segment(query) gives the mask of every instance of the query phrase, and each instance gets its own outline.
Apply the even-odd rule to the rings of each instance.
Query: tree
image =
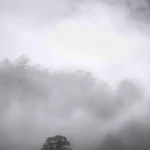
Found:
[[[41,150],[71,150],[70,146],[70,142],[68,141],[66,137],[59,135],[54,136],[56,137],[48,137]]]
[[[2,68],[9,69],[13,67],[13,65],[8,58],[5,58],[0,64],[0,68]]]
[[[15,61],[16,67],[23,68],[27,68],[28,66],[29,61],[30,62],[29,58],[25,55],[22,55]]]

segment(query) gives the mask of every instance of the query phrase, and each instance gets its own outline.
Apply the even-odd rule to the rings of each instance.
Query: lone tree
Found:
[[[70,143],[67,139],[66,137],[59,135],[54,136],[56,137],[48,137],[41,150],[71,150]]]

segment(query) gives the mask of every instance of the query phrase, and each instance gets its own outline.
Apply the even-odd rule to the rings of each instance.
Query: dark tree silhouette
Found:
[[[66,137],[59,135],[54,136],[56,137],[48,137],[41,150],[71,150],[70,143],[67,139]]]

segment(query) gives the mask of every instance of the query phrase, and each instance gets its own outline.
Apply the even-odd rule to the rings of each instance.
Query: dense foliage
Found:
[[[71,150],[70,143],[67,139],[66,137],[59,135],[54,136],[56,137],[48,137],[41,150]]]

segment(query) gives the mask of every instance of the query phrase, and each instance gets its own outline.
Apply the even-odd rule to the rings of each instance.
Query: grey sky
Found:
[[[31,60],[36,63],[39,63],[54,69],[74,69],[83,68],[91,71],[99,77],[103,78],[113,85],[121,79],[125,77],[136,77],[143,81],[148,88],[148,81],[149,77],[148,73],[149,69],[149,43],[148,28],[141,24],[142,31],[135,27],[140,23],[134,20],[133,20],[126,8],[119,5],[108,5],[108,3],[102,3],[102,1],[92,1],[88,0],[79,1],[57,0],[53,1],[43,0],[45,1],[33,0],[13,0],[15,1],[7,0],[0,0],[0,44],[1,54],[0,58],[8,57],[14,59],[22,54],[28,55]],[[138,7],[140,6],[133,2],[132,6]],[[141,4],[143,5],[145,1]],[[126,1],[119,1],[124,2]]]

